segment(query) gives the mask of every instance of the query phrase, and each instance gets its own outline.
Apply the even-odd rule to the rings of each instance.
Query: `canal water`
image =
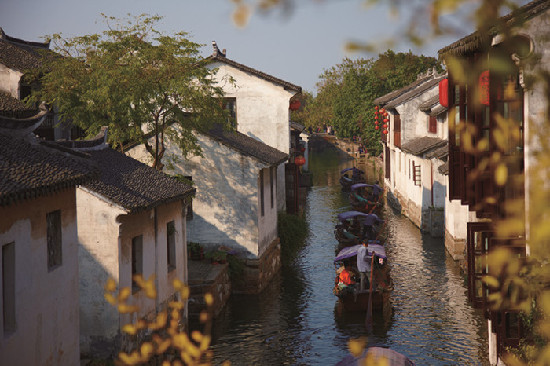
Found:
[[[443,240],[424,235],[407,219],[386,208],[382,214],[386,220],[387,250],[394,287],[391,297],[391,311],[385,315],[375,313],[373,332],[368,336],[365,327],[365,314],[341,314],[332,290],[335,272],[333,261],[335,250],[334,226],[337,222],[337,214],[350,209],[347,195],[341,191],[339,183],[339,170],[354,165],[353,161],[343,159],[333,150],[311,153],[309,163],[315,184],[308,193],[306,214],[309,225],[309,234],[303,246],[283,262],[282,270],[262,294],[257,296],[243,295],[232,297],[213,328],[214,365],[229,359],[232,365],[334,365],[348,354],[348,340],[365,336],[369,346],[388,347],[404,354],[420,365],[487,365],[486,323],[480,312],[475,310],[468,304],[464,280],[457,265],[446,255]],[[378,173],[373,164],[360,167],[367,170],[367,180],[374,181]]]

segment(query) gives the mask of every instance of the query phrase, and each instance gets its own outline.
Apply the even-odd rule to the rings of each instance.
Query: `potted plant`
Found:
[[[189,242],[188,245],[188,254],[190,259],[193,260],[200,260],[204,259],[204,255],[202,246],[198,243],[193,242]]]

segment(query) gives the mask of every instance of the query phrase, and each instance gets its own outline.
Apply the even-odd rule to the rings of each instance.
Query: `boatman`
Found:
[[[377,225],[383,222],[376,214],[367,214],[367,216],[363,216],[362,219],[363,229],[361,234],[363,238],[365,238],[369,240],[374,240],[375,238],[374,225]]]
[[[360,273],[360,291],[365,291],[369,284],[368,276],[370,275],[371,271],[371,265],[372,255],[369,255],[368,246],[368,241],[363,241],[357,252],[357,267]]]

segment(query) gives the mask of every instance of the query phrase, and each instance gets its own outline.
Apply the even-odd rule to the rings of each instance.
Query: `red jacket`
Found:
[[[350,285],[355,284],[355,281],[352,280],[350,272],[348,270],[344,269],[339,275],[339,283],[342,283],[346,285]]]

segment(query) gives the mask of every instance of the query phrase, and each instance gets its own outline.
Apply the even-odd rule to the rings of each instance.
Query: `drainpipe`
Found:
[[[157,315],[159,312],[159,294],[160,292],[159,285],[158,264],[159,257],[158,252],[158,218],[157,207],[153,208],[154,224],[154,229],[155,259],[154,264],[155,262],[154,270],[155,280],[155,284],[157,292],[155,299],[155,311]]]

